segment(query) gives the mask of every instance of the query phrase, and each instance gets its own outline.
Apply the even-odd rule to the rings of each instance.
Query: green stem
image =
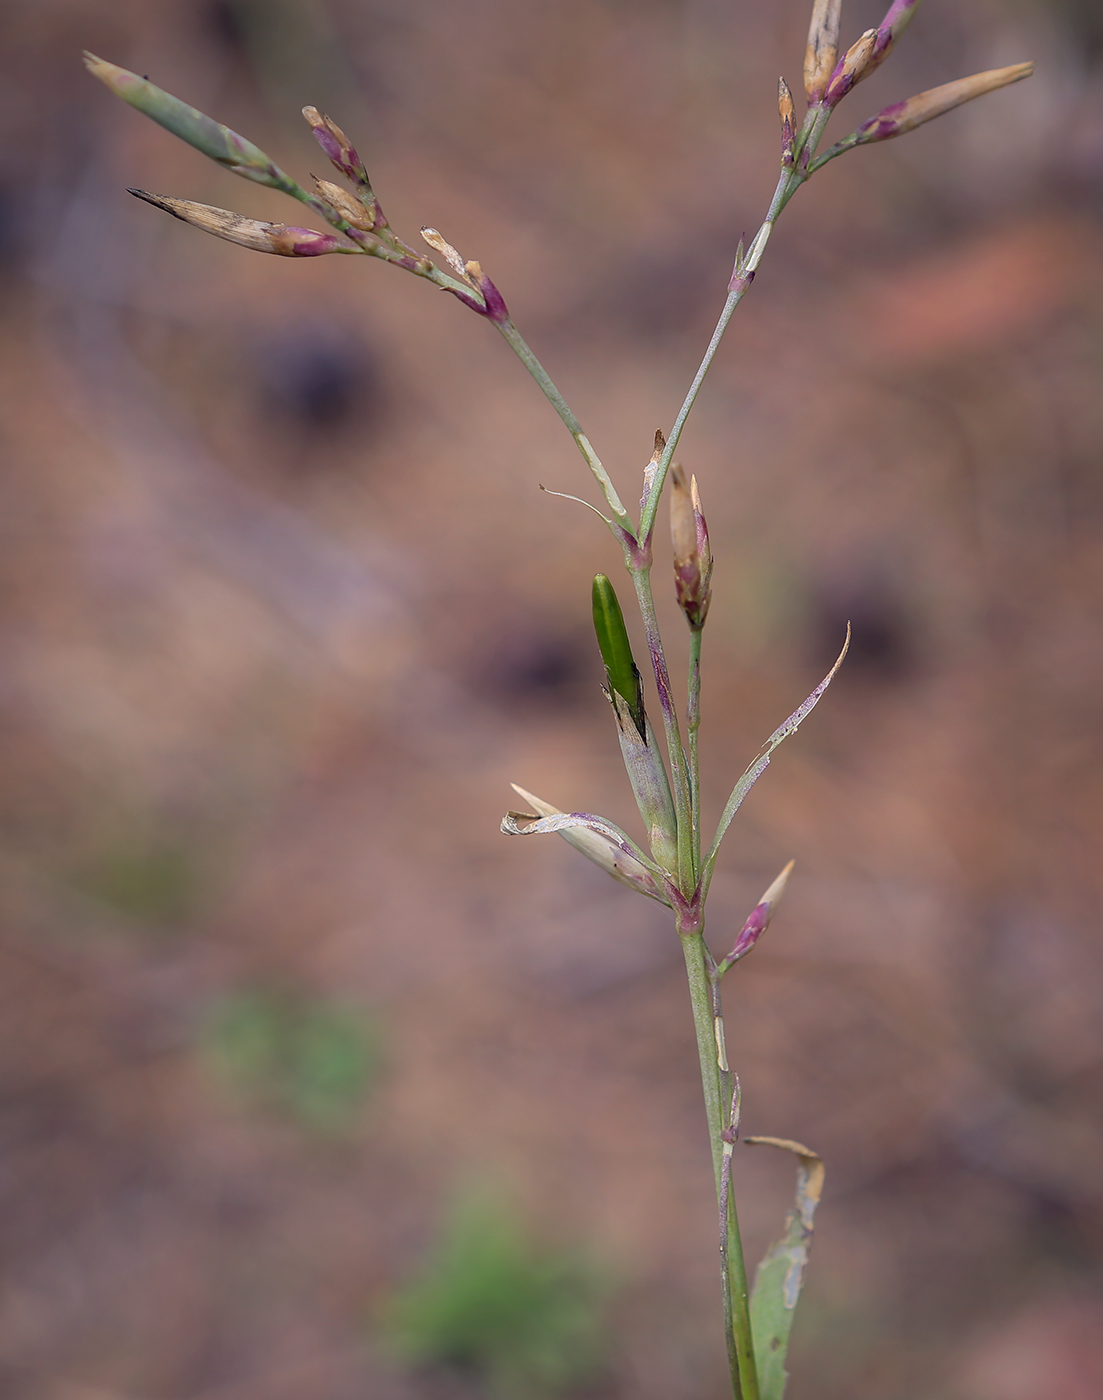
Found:
[[[495,324],[571,433],[582,456],[598,484],[619,528],[633,541],[647,547],[666,476],[683,429],[735,310],[747,290],[763,255],[777,217],[802,183],[808,178],[808,171],[799,168],[804,150],[812,158],[831,113],[821,109],[810,109],[799,137],[796,149],[797,164],[783,169],[764,222],[734,270],[725,304],[704,356],[669,435],[644,504],[638,529],[634,529],[630,518],[608,474],[561,393],[510,319]],[[442,286],[452,281],[435,269],[428,276]]]
[[[699,878],[701,829],[698,735],[700,722],[700,695],[701,679],[700,668],[702,637],[702,628],[692,628],[690,632],[690,651],[687,684],[686,722],[688,747],[689,791],[693,844],[693,869],[695,880]]]
[[[514,351],[552,406],[571,434],[582,456],[602,491],[604,497],[618,524],[633,540],[636,536],[630,516],[621,501],[606,470],[582,429],[580,423],[554,383],[512,322],[495,322],[506,341]]]
[[[742,1400],[742,1388],[739,1372],[739,1353],[736,1342],[735,1324],[729,1255],[729,1222],[731,1193],[732,1143],[724,1141],[722,1152],[721,1180],[719,1191],[719,1245],[724,1323],[729,1371],[734,1400]]]
[[[638,538],[646,539],[653,524],[666,475],[677,447],[680,436],[733,314],[746,292],[761,260],[777,217],[807,176],[794,166],[783,169],[765,219],[744,256],[736,266],[723,309],[703,358],[669,435],[641,516]],[[808,133],[804,142],[813,153],[829,113],[808,123]]]
[[[707,952],[700,928],[691,932],[680,931],[687,972],[713,1162],[717,1200],[726,1206],[727,1226],[726,1237],[727,1267],[723,1274],[725,1315],[730,1311],[732,1322],[729,1356],[733,1364],[732,1387],[734,1400],[760,1400],[750,1323],[747,1281],[734,1194],[724,1189],[725,1165],[725,1145],[723,1137],[731,1091],[724,1038],[722,1015],[716,1013],[720,997],[708,973]]]
[[[687,896],[692,893],[697,881],[693,852],[694,847],[693,820],[687,760],[683,746],[677,712],[673,700],[669,675],[656,615],[650,577],[650,565],[633,567],[630,563],[629,568],[644,624],[664,725],[677,825],[678,869],[679,885]]]

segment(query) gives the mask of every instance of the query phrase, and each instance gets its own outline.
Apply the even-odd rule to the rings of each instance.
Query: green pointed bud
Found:
[[[614,588],[607,576],[599,573],[594,577],[592,595],[594,626],[611,691],[622,698],[629,710],[640,736],[646,741],[646,723],[640,674],[635,664],[621,609]]]
[[[84,58],[86,67],[118,96],[200,152],[237,174],[259,183],[291,193],[298,188],[264,152],[243,137],[138,75],[85,51]]]

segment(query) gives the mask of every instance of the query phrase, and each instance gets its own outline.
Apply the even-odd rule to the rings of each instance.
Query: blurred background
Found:
[[[591,574],[620,568],[614,543],[589,513],[536,488],[594,494],[574,446],[499,337],[452,298],[374,261],[267,259],[204,236],[126,195],[126,185],[303,223],[287,200],[231,177],[115,99],[80,68],[82,47],[140,72],[249,136],[297,176],[329,173],[298,111],[314,102],[347,128],[398,231],[431,223],[490,272],[630,502],[658,426],[670,425],[720,308],[738,236],[757,228],[777,176],[776,75],[799,87],[808,5],[721,0],[7,0],[0,191],[0,533],[0,1394],[21,1400],[708,1400],[725,1394],[707,1144],[680,951],[664,917],[555,840],[509,843],[497,830],[514,779],[557,805],[601,812],[637,833],[588,621]],[[1093,0],[929,0],[890,61],[846,102],[836,135],[905,95],[976,70],[1035,58],[1034,79],[827,168],[790,206],[711,375],[679,455],[699,479],[718,564],[704,660],[704,795],[710,821],[762,740],[817,682],[853,621],[852,653],[825,701],[755,789],[727,840],[710,908],[718,953],[790,856],[797,872],[766,941],[728,980],[729,1046],[744,1083],[744,1130],[802,1139],[826,1157],[827,1189],[792,1354],[792,1400],[1095,1400],[1103,1391],[1103,970],[1099,926],[1103,285],[1103,21]],[[745,1151],[736,1169],[751,1261],[778,1231],[793,1188],[789,1161]],[[661,543],[655,579],[678,677],[686,646]],[[844,42],[881,17],[878,4],[847,0]]]

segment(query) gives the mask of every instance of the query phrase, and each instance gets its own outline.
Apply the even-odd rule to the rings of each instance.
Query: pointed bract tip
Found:
[[[146,80],[128,70],[101,58],[85,49],[82,56],[86,69],[118,95],[130,100],[126,95],[126,89],[136,83],[141,83]]]
[[[510,786],[523,800],[530,804],[540,816],[549,816],[561,814],[561,810],[539,798],[516,783],[511,782]]]
[[[753,949],[770,924],[773,913],[784,892],[795,863],[792,859],[768,888],[743,926],[731,951],[723,961],[723,970],[738,961]]]
[[[788,882],[795,865],[795,860],[790,860],[778,876],[761,897],[760,904],[767,904],[773,910],[780,901],[785,891]]]

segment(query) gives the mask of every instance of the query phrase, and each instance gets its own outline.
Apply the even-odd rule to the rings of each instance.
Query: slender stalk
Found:
[[[809,110],[796,145],[797,164],[783,169],[763,224],[734,270],[725,303],[708,346],[673,425],[644,505],[638,529],[633,528],[628,514],[608,474],[566,401],[510,319],[495,324],[567,427],[600,488],[619,526],[630,538],[647,546],[666,476],[683,429],[731,319],[755,275],[776,220],[796,190],[808,177],[808,162],[812,159],[831,112],[815,108]]]
[[[727,1108],[731,1095],[722,1017],[715,1014],[714,986],[709,975],[707,950],[699,927],[691,932],[680,931],[688,979],[713,1161],[717,1200],[724,1205],[727,1224],[725,1235],[727,1266],[723,1274],[725,1316],[730,1309],[732,1321],[729,1355],[734,1357],[732,1388],[735,1400],[760,1400],[750,1323],[747,1281],[734,1194],[724,1188],[726,1144],[723,1139]]]
[[[663,718],[677,825],[679,882],[684,894],[690,894],[697,884],[693,854],[693,826],[688,767],[656,615],[650,579],[650,565],[643,567],[629,567],[644,625]]]
[[[712,337],[669,435],[655,474],[654,483],[641,516],[638,538],[646,539],[653,523],[665,478],[684,427],[733,314],[746,292],[762,258],[776,219],[799,187],[808,177],[808,170],[794,166],[783,169],[765,219],[742,260],[737,263],[729,287],[729,292]],[[798,159],[806,149],[810,160],[813,155],[831,113],[821,109],[811,109],[807,116],[797,146]]]
[[[633,539],[637,537],[630,516],[620,499],[606,470],[582,429],[578,420],[558,389],[537,358],[511,321],[496,323],[506,341],[514,351],[563,422],[574,439],[582,456],[598,484],[619,526]]]
[[[650,539],[663,486],[682,432],[731,319],[755,275],[779,214],[804,180],[830,113],[810,110],[796,144],[796,164],[783,169],[765,220],[734,270],[720,318],[672,428],[642,506],[639,527],[635,529],[605,469],[557,387],[510,320],[495,324],[567,427],[607,501],[620,534],[646,632],[664,725],[678,832],[678,882],[687,901],[697,887],[701,867],[699,750],[701,630],[691,630],[686,719],[688,751],[684,748],[654,604],[650,576]],[[723,1309],[733,1400],[760,1400],[750,1320],[747,1276],[731,1176],[736,1108],[726,1051],[718,969],[703,940],[702,898],[686,906],[679,926],[690,991],[719,1209]],[[725,1107],[730,1101],[732,1117],[725,1119]]]
[[[690,651],[687,684],[686,722],[688,750],[689,792],[692,826],[693,848],[693,870],[695,881],[700,877],[700,835],[701,823],[698,739],[700,720],[700,693],[701,679],[700,668],[702,637],[702,628],[690,628]]]
[[[742,1388],[739,1376],[739,1355],[736,1343],[729,1256],[729,1201],[731,1197],[731,1178],[733,1142],[725,1140],[722,1145],[722,1159],[719,1195],[719,1248],[725,1332],[729,1371],[735,1400],[742,1400]]]
[[[667,473],[683,429],[734,312],[750,285],[751,275],[756,269],[772,230],[773,220],[780,208],[779,199],[787,183],[796,178],[790,170],[782,174],[767,217],[748,250],[747,257],[741,265],[737,265],[727,297],[711,339],[670,432],[656,471],[653,485],[641,516],[639,538],[645,539],[652,526]]]

